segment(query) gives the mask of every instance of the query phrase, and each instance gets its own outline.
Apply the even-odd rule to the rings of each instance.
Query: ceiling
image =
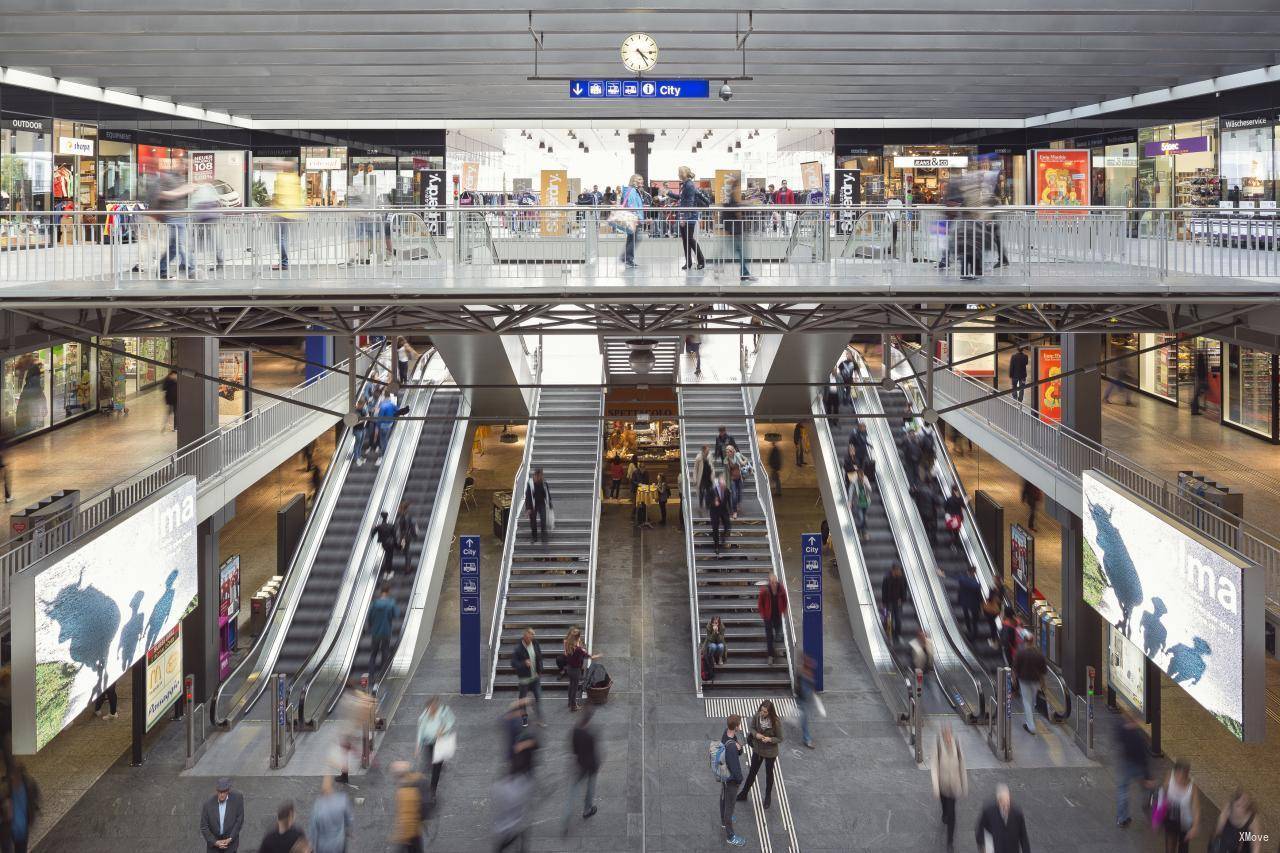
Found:
[[[777,120],[785,118],[1018,119],[1276,64],[1280,46],[1280,2],[1269,0],[889,0],[873,3],[825,4],[811,0],[745,0],[737,11],[688,0],[657,0],[638,10],[612,10],[595,0],[536,0],[464,5],[452,0],[275,0],[269,6],[242,0],[5,0],[0,23],[0,66],[257,119],[301,121],[458,120],[726,119]],[[714,80],[746,74],[754,79],[733,83],[733,101],[570,101],[565,80],[529,81],[534,72],[552,78],[626,77],[617,49],[624,37],[635,30],[654,34],[661,51],[653,77],[708,77]]]

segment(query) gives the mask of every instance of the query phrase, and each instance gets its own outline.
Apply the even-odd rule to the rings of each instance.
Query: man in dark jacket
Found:
[[[891,614],[892,622],[892,636],[895,643],[901,640],[902,606],[906,598],[907,586],[901,566],[895,562],[892,567],[890,573],[882,580],[881,603]]]
[[[163,380],[162,386],[164,399],[166,407],[166,420],[165,425],[162,429],[169,429],[176,430],[176,411],[178,392],[178,373],[174,370],[170,370]]]
[[[1035,695],[1047,671],[1047,664],[1044,654],[1034,642],[1025,642],[1014,656],[1013,669],[1018,682],[1024,709],[1024,729],[1030,734],[1035,735]]]
[[[562,818],[562,835],[567,835],[572,808],[580,787],[585,783],[582,818],[586,820],[598,812],[594,802],[596,779],[603,760],[596,735],[590,724],[591,720],[590,706],[586,706],[575,724],[571,737],[571,747],[575,760],[577,773],[571,785]]]
[[[384,557],[381,571],[382,575],[391,575],[394,570],[394,563],[397,545],[396,532],[396,524],[390,520],[386,511],[381,511],[380,520],[375,526],[371,534],[371,538],[375,538],[383,549]]]
[[[768,453],[767,462],[770,474],[771,486],[775,495],[780,497],[782,489],[780,476],[780,472],[782,467],[782,454],[777,442],[773,442]]]
[[[806,426],[804,421],[797,422],[793,430],[793,442],[795,446],[796,462],[797,467],[803,467],[805,463],[804,449],[807,438],[806,433]]]
[[[737,441],[729,434],[725,426],[720,426],[716,440],[714,451],[716,460],[722,465],[725,463],[726,449],[728,446],[738,447]]]
[[[726,729],[721,738],[721,743],[725,745],[724,753],[728,776],[721,786],[720,815],[728,843],[735,846],[744,846],[745,840],[734,831],[733,825],[737,794],[743,780],[740,756],[743,748],[738,736],[742,720],[739,714],[731,714],[726,721]]]
[[[535,469],[526,487],[526,510],[529,514],[532,542],[536,543],[538,539],[539,522],[541,522],[544,544],[549,540],[549,534],[547,524],[548,511],[554,509],[549,487],[544,478],[543,470],[539,467]]]
[[[714,552],[719,555],[722,545],[722,539],[727,539],[731,529],[730,496],[724,478],[720,477],[716,479],[711,488],[708,498],[709,519],[711,527]]]
[[[540,678],[543,658],[542,651],[532,628],[527,628],[524,632],[521,640],[515,647],[512,653],[512,662],[519,685],[519,699],[533,694],[533,705],[540,727],[545,727],[540,705],[542,694]]]
[[[1031,849],[1022,811],[1012,804],[1010,792],[1007,785],[1001,784],[997,786],[995,800],[984,806],[976,827],[975,836],[978,850],[990,850],[994,853],[1030,853]],[[986,846],[988,835],[991,841],[991,848]]]
[[[865,423],[859,422],[849,437],[848,444],[853,448],[855,460],[860,468],[866,469],[866,462],[869,456],[869,441]]]
[[[1008,371],[1011,386],[1013,390],[1013,397],[1020,402],[1024,401],[1027,382],[1029,359],[1025,346],[1019,346],[1010,360]]]
[[[975,567],[969,566],[967,572],[958,579],[958,603],[962,611],[966,633],[971,642],[976,641],[977,637],[977,627],[979,623],[979,615],[984,598],[981,584],[978,579]]]
[[[205,841],[208,853],[236,853],[239,848],[239,839],[244,819],[243,797],[239,793],[232,791],[230,779],[223,777],[217,781],[215,796],[206,801],[202,807],[200,828],[201,834]]]

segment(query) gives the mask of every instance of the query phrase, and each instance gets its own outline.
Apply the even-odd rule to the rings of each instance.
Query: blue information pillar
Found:
[[[481,690],[480,552],[480,537],[475,535],[459,536],[460,573],[460,693],[465,694],[479,694]]]
[[[814,660],[814,684],[817,691],[823,691],[823,650],[822,539],[821,534],[811,533],[801,535],[802,570],[803,638],[804,653]]]

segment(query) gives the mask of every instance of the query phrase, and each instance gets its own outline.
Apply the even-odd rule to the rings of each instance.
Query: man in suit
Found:
[[[995,800],[984,807],[977,825],[975,833],[978,850],[987,850],[996,853],[1030,853],[1031,849],[1023,815],[1020,809],[1012,804],[1009,788],[1004,783],[997,786]],[[991,843],[987,846],[988,837]]]
[[[730,531],[730,499],[727,486],[722,476],[714,482],[709,499],[709,511],[714,551],[717,555],[721,552],[722,538],[727,538]]]
[[[215,796],[206,801],[202,809],[200,831],[205,840],[207,853],[237,853],[239,846],[239,839],[244,819],[243,796],[231,790],[231,782],[229,778],[223,777],[217,780]]]

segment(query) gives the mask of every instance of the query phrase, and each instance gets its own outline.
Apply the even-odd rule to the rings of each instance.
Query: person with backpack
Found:
[[[423,853],[422,827],[429,813],[430,803],[423,775],[414,771],[408,761],[395,761],[390,768],[391,774],[396,783],[395,814],[390,840],[397,853]]]
[[[962,753],[949,723],[944,722],[937,737],[935,749],[935,758],[932,764],[931,771],[933,790],[941,805],[942,821],[947,831],[947,849],[952,850],[956,818],[956,800],[967,795],[967,773]]]
[[[577,798],[579,789],[585,785],[582,818],[586,820],[596,814],[598,810],[594,802],[596,781],[603,758],[596,733],[591,726],[592,711],[588,708],[577,720],[571,735],[570,744],[574,759],[574,767],[576,773],[570,786],[562,818],[562,836],[567,835],[572,807]]]
[[[752,716],[748,735],[752,746],[752,754],[749,771],[741,791],[737,795],[737,801],[746,801],[761,765],[765,765],[765,793],[762,803],[763,809],[770,809],[774,780],[774,769],[780,749],[780,744],[784,739],[783,726],[771,700],[765,699],[761,703],[756,714]]]
[[[952,486],[951,493],[946,499],[943,505],[945,520],[945,525],[951,536],[951,546],[954,551],[962,551],[961,532],[963,525],[965,502],[958,486]]]
[[[695,184],[693,171],[687,166],[680,166],[677,171],[681,186],[679,194],[668,192],[669,197],[676,200],[679,208],[683,210],[679,215],[678,229],[684,253],[684,265],[680,268],[686,271],[693,268],[700,270],[705,268],[704,254],[695,237],[700,217],[697,208],[709,206],[706,196]],[[692,262],[695,254],[697,260],[696,268]]]
[[[745,845],[745,839],[736,834],[733,826],[736,803],[739,799],[738,792],[743,780],[741,764],[743,745],[739,732],[742,722],[741,715],[731,714],[726,718],[726,728],[717,745],[714,741],[710,749],[711,763],[713,774],[720,785],[720,820],[726,834],[726,841],[731,845],[740,847]]]
[[[387,577],[393,574],[395,556],[397,548],[396,529],[395,523],[390,520],[387,511],[380,511],[380,520],[373,529],[371,538],[375,538],[383,550],[384,554],[383,564],[381,568],[381,576]]]

